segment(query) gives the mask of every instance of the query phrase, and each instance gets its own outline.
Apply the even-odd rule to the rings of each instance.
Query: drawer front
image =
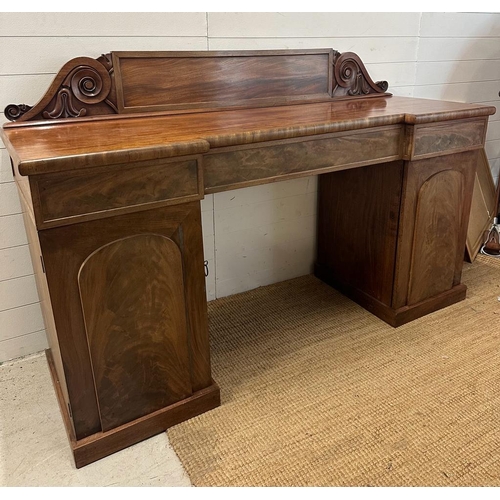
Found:
[[[84,216],[85,220],[105,217],[134,207],[133,210],[148,209],[158,205],[168,205],[201,199],[203,195],[203,186],[201,174],[200,158],[191,158],[181,161],[173,161],[157,160],[132,164],[81,170],[76,172],[60,172],[32,178],[35,185],[33,190],[38,197],[37,222],[45,227],[75,222],[75,217],[78,221]]]
[[[415,132],[413,152],[411,156],[412,159],[417,159],[446,154],[461,152],[482,147],[485,135],[486,121],[482,118],[481,120],[450,122],[441,123],[437,125],[425,126],[416,127]]]
[[[231,147],[219,152],[204,155],[204,173],[206,193],[222,191],[238,187],[250,186],[283,179],[328,172],[340,169],[378,163],[401,158],[402,128],[397,125],[378,129],[326,135],[319,139],[304,138],[270,143],[263,143],[244,148]]]

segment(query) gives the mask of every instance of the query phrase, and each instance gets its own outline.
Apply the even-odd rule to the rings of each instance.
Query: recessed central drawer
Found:
[[[41,225],[58,225],[75,222],[83,216],[87,219],[99,218],[115,214],[132,206],[136,210],[153,208],[159,204],[168,205],[201,199],[203,195],[203,187],[200,161],[202,157],[191,157],[182,161],[158,160],[80,170],[70,173],[66,171],[32,177],[32,188],[35,197],[39,198],[37,220]]]
[[[205,193],[209,193],[265,183],[284,178],[291,178],[389,161],[401,158],[402,126],[389,126],[380,128],[331,134],[280,141],[224,148],[204,156]]]

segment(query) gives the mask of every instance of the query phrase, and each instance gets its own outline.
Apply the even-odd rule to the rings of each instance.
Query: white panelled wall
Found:
[[[500,14],[411,13],[73,13],[0,13],[0,110],[10,103],[34,104],[43,94],[60,67],[69,59],[79,56],[97,57],[104,52],[123,50],[198,50],[271,49],[331,47],[343,52],[352,51],[358,53],[374,80],[388,80],[392,94],[400,95],[500,105]],[[312,272],[315,251],[316,176],[206,196],[202,203],[205,257],[208,261],[207,295],[210,300]],[[47,346],[18,197],[5,149],[0,149],[0,362],[40,350]],[[500,112],[491,118],[486,148],[494,176],[497,180],[500,168]]]
[[[423,13],[420,26],[420,39],[417,60],[417,69],[413,97],[486,104],[500,108],[500,14],[479,14]],[[500,167],[500,111],[490,118],[485,148],[494,179],[498,182]]]

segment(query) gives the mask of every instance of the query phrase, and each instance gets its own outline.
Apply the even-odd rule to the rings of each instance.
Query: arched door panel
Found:
[[[93,252],[84,262],[79,273],[78,281],[102,428],[105,431],[155,411],[186,397],[192,393],[190,383],[185,304],[181,254],[178,247],[171,239],[155,234],[142,234],[121,239],[108,244]]]

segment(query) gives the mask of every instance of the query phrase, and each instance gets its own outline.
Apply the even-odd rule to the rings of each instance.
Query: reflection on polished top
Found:
[[[494,107],[433,100],[388,96],[378,96],[372,98],[258,108],[199,112],[151,113],[147,115],[116,115],[37,122],[6,124],[2,131],[3,139],[15,153],[19,161],[19,169],[22,174],[50,171],[55,165],[72,157],[74,167],[87,167],[113,163],[203,153],[212,148],[381,126],[399,124],[415,124],[491,115],[495,113]]]

